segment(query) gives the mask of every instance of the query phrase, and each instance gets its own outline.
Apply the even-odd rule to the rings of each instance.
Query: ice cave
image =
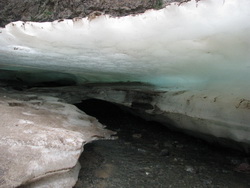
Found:
[[[87,115],[73,105],[89,99],[97,99],[115,104],[144,119],[159,122],[173,130],[177,130],[202,139],[249,153],[250,145],[250,24],[250,0],[192,0],[181,3],[169,3],[166,7],[156,10],[148,10],[143,13],[118,17],[111,16],[97,11],[87,17],[76,17],[72,19],[60,19],[50,22],[15,21],[8,24],[0,29],[0,110],[1,114],[0,133],[0,147],[2,152],[0,160],[0,187],[16,187],[26,185],[30,187],[73,187],[77,179],[80,167],[77,162],[83,150],[83,145],[97,139],[113,139],[114,132],[108,130],[95,118]],[[27,153],[21,152],[28,149]]]

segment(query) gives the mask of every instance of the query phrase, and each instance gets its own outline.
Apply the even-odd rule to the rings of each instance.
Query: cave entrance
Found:
[[[247,158],[241,153],[212,146],[201,140],[176,132],[171,131],[157,122],[150,122],[133,115],[119,106],[105,101],[93,99],[89,99],[75,105],[87,114],[95,117],[109,129],[117,132],[117,140],[99,140],[85,145],[80,161],[82,168],[79,175],[79,180],[76,185],[75,188],[90,187],[98,187],[115,188],[120,187],[124,188],[139,187],[153,188],[164,187],[242,187],[250,185],[250,175],[237,173],[234,170],[237,165]]]
[[[101,100],[95,99],[88,99],[79,104],[75,104],[76,106],[87,114],[95,117],[103,124],[107,126],[107,129],[117,132],[117,137],[122,138],[126,141],[130,140],[140,135],[144,137],[148,137],[152,138],[153,135],[150,135],[150,133],[156,132],[158,133],[163,132],[167,133],[168,129],[159,123],[145,120],[137,116],[133,115],[129,112],[129,108]],[[159,135],[156,136],[159,138]]]

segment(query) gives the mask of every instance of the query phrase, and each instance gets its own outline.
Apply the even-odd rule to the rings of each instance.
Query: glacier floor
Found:
[[[75,187],[76,188],[84,187],[89,188],[115,188],[120,187],[124,188],[139,187],[151,188],[170,187],[197,187],[219,187],[246,188],[250,186],[250,171],[238,172],[239,168],[241,164],[250,162],[250,158],[245,154],[235,150],[229,150],[209,144],[201,140],[180,133],[174,132],[155,122],[148,122],[132,115],[109,103],[96,100],[87,100],[77,106],[88,114],[94,116],[109,129],[117,131],[118,140],[96,141],[86,145],[80,161],[82,167],[79,175],[79,179]]]

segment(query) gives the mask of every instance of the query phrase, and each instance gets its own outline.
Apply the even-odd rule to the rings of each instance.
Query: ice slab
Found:
[[[242,98],[231,93],[217,92],[209,90],[198,90],[160,89],[154,86],[145,84],[128,82],[129,83],[101,83],[87,84],[80,86],[71,86],[52,88],[34,88],[29,90],[29,92],[52,95],[60,97],[69,103],[79,103],[83,100],[88,99],[99,99],[123,106],[129,108],[123,108],[150,121],[157,121],[172,129],[176,129],[217,144],[219,143],[225,146],[250,152],[250,123],[250,102],[249,98]]]
[[[165,87],[201,88],[237,92],[248,96],[249,90],[250,68],[249,64],[250,54],[250,24],[249,20],[250,14],[250,2],[246,0],[237,1],[233,0],[205,0],[197,3],[193,1],[179,5],[175,4],[160,10],[150,10],[145,13],[134,16],[129,16],[118,18],[114,18],[107,15],[99,16],[94,19],[82,18],[76,18],[72,20],[59,20],[52,22],[39,23],[31,22],[13,22],[0,29],[0,68],[7,70],[24,70],[32,72],[49,71],[57,71],[71,74],[77,77],[77,82],[139,81],[146,82]]]
[[[83,145],[97,139],[104,138],[108,139],[111,132],[107,130],[94,118],[87,115],[72,105],[68,104],[57,98],[53,97],[33,95],[24,95],[20,93],[12,94],[0,90],[0,118],[1,116],[0,129],[0,184],[1,188],[22,186],[27,187],[51,187],[56,188],[67,187],[73,187],[78,179],[78,174],[80,167],[77,162],[83,150]]]

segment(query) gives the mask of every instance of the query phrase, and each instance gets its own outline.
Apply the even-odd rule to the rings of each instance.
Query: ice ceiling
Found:
[[[85,18],[76,18],[72,20],[59,20],[52,22],[39,23],[31,22],[16,22],[8,24],[5,28],[1,28],[0,35],[0,69],[14,70],[51,71],[57,71],[63,73],[69,73],[76,76],[78,82],[135,81],[147,82],[165,87],[207,88],[239,92],[243,94],[249,94],[250,62],[250,24],[249,20],[250,14],[249,8],[250,4],[249,0],[225,0],[205,0],[198,3],[193,1],[179,5],[174,4],[158,11],[150,10],[143,14],[118,18],[113,18],[106,15],[100,16],[93,19]]]
[[[25,82],[53,81],[53,79],[69,78],[74,80],[79,84],[94,82],[131,82],[138,81],[151,84],[166,91],[185,90],[185,94],[177,96],[173,93],[167,94],[156,100],[160,101],[157,107],[164,112],[183,115],[191,117],[190,121],[184,118],[178,125],[186,126],[186,129],[195,130],[220,137],[232,138],[250,144],[249,134],[250,84],[250,0],[205,0],[197,2],[194,0],[180,5],[172,4],[161,10],[151,10],[139,15],[116,18],[107,15],[85,18],[76,18],[72,20],[57,20],[53,22],[40,23],[19,21],[8,24],[5,28],[0,28],[0,79],[21,80]],[[190,108],[189,98],[195,101]],[[170,117],[176,121],[181,118],[174,116]],[[203,121],[198,123],[197,119]]]

